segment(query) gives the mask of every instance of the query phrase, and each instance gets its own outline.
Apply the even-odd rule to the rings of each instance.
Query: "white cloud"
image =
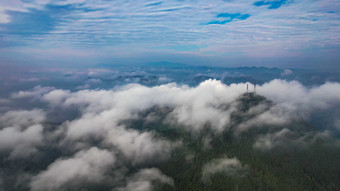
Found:
[[[0,4],[0,23],[4,23],[5,24],[11,22],[11,20],[10,16],[7,12],[11,11],[16,12],[29,12],[31,8],[37,9],[41,9],[47,4],[51,1],[47,0],[37,0],[33,2],[27,2],[19,0],[12,0],[10,1],[1,1]]]
[[[253,145],[253,148],[265,151],[268,150],[278,147],[297,146],[304,146],[309,145],[321,140],[321,141],[325,141],[329,143],[332,143],[332,146],[339,146],[339,141],[335,139],[330,131],[316,132],[303,132],[298,133],[293,131],[286,128],[283,129],[276,132],[270,133],[265,134],[258,137]]]
[[[0,131],[0,151],[10,151],[10,158],[13,158],[26,157],[31,154],[37,151],[36,146],[40,145],[43,139],[42,133],[43,129],[42,125],[38,124],[40,125],[33,125],[28,127],[24,130],[20,130],[20,128],[16,127],[7,127],[1,130]]]
[[[0,23],[9,23],[10,22],[9,15],[8,15],[1,11],[0,14]]]
[[[305,111],[313,109],[327,109],[333,106],[340,103],[340,97],[338,96],[340,92],[340,84],[335,82],[328,82],[322,85],[317,87],[313,87],[309,89],[305,87],[300,83],[296,81],[290,81],[290,82],[283,80],[274,80],[267,83],[257,89],[258,93],[275,102],[279,104],[279,106],[285,108]]]
[[[230,125],[231,114],[239,112],[246,118],[238,126],[226,130],[246,131],[251,128],[265,127],[271,129],[263,134],[257,135],[253,148],[267,150],[278,146],[292,144],[303,145],[330,138],[333,130],[318,132],[309,132],[298,134],[292,129],[288,129],[286,125],[295,120],[307,120],[311,113],[322,110],[329,111],[340,106],[340,83],[327,83],[323,85],[314,87],[306,87],[295,81],[289,82],[281,80],[275,80],[258,86],[257,91],[259,95],[263,95],[274,103],[263,102],[244,113],[237,110],[241,103],[239,99],[246,90],[246,84],[233,84],[228,86],[216,80],[208,80],[195,87],[181,86],[173,83],[152,87],[148,87],[136,84],[131,84],[110,90],[89,90],[73,91],[51,88],[37,87],[32,90],[14,94],[14,100],[20,97],[30,98],[47,103],[50,107],[45,111],[39,109],[11,111],[4,114],[0,117],[0,152],[10,152],[10,157],[28,156],[36,151],[39,146],[51,147],[42,143],[47,142],[65,152],[63,157],[56,157],[54,162],[45,170],[33,177],[31,184],[32,190],[60,190],[79,187],[85,182],[97,184],[102,181],[113,180],[111,187],[115,189],[126,190],[151,190],[154,182],[158,182],[173,185],[172,179],[163,174],[157,169],[153,168],[149,169],[153,164],[166,161],[175,147],[181,146],[181,140],[171,141],[157,134],[157,130],[151,131],[142,126],[132,129],[126,121],[139,118],[139,113],[155,106],[170,108],[163,123],[176,124],[176,128],[183,127],[186,131],[196,133],[207,127],[218,133],[224,131]],[[223,173],[228,176],[236,176],[243,175],[246,169],[238,159],[225,157],[210,161],[202,168],[202,180],[208,182],[214,173]],[[69,108],[80,110],[80,115],[52,128],[43,129],[43,124],[48,121],[49,112]],[[204,146],[209,149],[210,134],[202,138]],[[125,170],[131,166],[140,171],[133,175]],[[192,159],[190,152],[187,159]],[[334,119],[336,125],[339,119]],[[113,174],[108,175],[108,171]]]
[[[42,144],[43,138],[43,127],[41,123],[45,120],[46,117],[44,111],[36,109],[34,110],[26,110],[10,111],[4,114],[0,118],[0,151],[4,151],[9,152],[9,157],[12,158],[26,157],[36,152],[37,151],[36,147]]]
[[[239,127],[240,131],[246,130],[253,126],[283,125],[291,122],[295,120],[304,120],[309,121],[311,114],[321,112],[331,112],[340,106],[340,83],[329,82],[317,87],[308,88],[296,81],[274,80],[257,87],[257,93],[264,96],[268,99],[273,101],[276,105],[272,106],[270,109],[243,123]],[[339,118],[335,118],[334,122]]]
[[[106,142],[116,148],[133,164],[150,163],[148,162],[152,161],[152,163],[159,161],[163,161],[170,157],[170,153],[175,146],[179,146],[177,144],[166,141],[156,137],[153,133],[149,132],[140,132],[133,130],[128,130],[122,127],[118,127],[116,128],[112,128],[108,133],[106,138]]]
[[[277,106],[272,106],[269,110],[259,113],[252,118],[239,124],[236,130],[237,134],[238,133],[249,130],[251,128],[256,128],[254,127],[260,128],[264,128],[270,126],[272,127],[270,128],[279,127],[285,125],[292,122],[292,120],[296,119],[295,113],[290,113],[292,112],[288,110],[288,111],[281,108]],[[247,113],[249,113],[253,112],[253,110],[251,110]]]
[[[20,91],[16,93],[14,93],[11,97],[15,99],[29,98],[33,98],[40,99],[42,95],[47,93],[51,91],[56,88],[50,87],[45,87],[37,86],[32,89],[34,90],[28,91]]]
[[[79,47],[71,51],[63,51],[63,56],[79,52],[83,54],[90,52],[99,56],[111,54],[114,48],[117,56],[148,53],[158,51],[167,54],[172,47],[197,45],[197,51],[187,50],[174,52],[190,53],[195,52],[196,55],[204,56],[212,54],[224,60],[230,57],[265,57],[291,57],[303,55],[303,51],[311,51],[328,49],[338,45],[337,35],[339,31],[339,2],[326,0],[306,1],[296,1],[285,4],[278,9],[269,10],[266,6],[258,7],[248,0],[236,1],[213,1],[203,0],[198,2],[188,1],[165,1],[157,6],[145,6],[151,2],[145,0],[137,1],[85,1],[81,0],[59,1],[31,1],[27,3],[18,0],[0,1],[0,6],[4,9],[0,11],[2,23],[10,22],[10,16],[5,12],[11,10],[28,12],[35,9],[42,9],[46,4],[59,5],[70,5],[76,9],[69,14],[65,14],[60,20],[65,21],[71,20],[75,22],[58,22],[53,31],[49,31],[48,35],[39,35],[39,39],[51,49],[55,47],[73,47],[70,45],[81,44],[90,46],[94,44],[100,45],[96,53],[94,51],[80,50]],[[238,13],[251,15],[247,20],[230,22],[225,25],[203,25],[215,19],[218,13]],[[23,38],[35,45],[34,38]],[[222,53],[233,53],[225,57],[221,57]],[[8,36],[17,42],[16,35]],[[129,48],[129,52],[123,51]],[[24,49],[27,54],[28,49]]]
[[[9,104],[13,102],[9,99],[1,98],[0,99],[0,104],[3,105]]]
[[[58,105],[64,101],[64,99],[65,99],[69,96],[70,92],[71,91],[56,89],[58,90],[55,90],[51,91],[44,95],[42,99],[47,101],[51,103],[53,105]]]
[[[66,140],[73,141],[90,139],[93,137],[100,138],[104,144],[114,149],[122,155],[133,164],[137,164],[159,161],[167,159],[170,155],[170,151],[177,145],[158,137],[152,132],[141,132],[132,129],[128,129],[121,125],[117,125],[120,119],[126,119],[123,117],[129,117],[130,115],[122,117],[119,111],[110,110],[97,114],[85,114],[80,118],[65,124],[67,130],[66,133]]]
[[[0,23],[1,23],[5,24],[10,22],[10,16],[5,12],[9,11],[13,11],[24,12],[28,11],[24,8],[24,3],[21,3],[23,2],[17,0],[13,0],[13,1],[9,3],[3,2],[5,1],[0,2]]]
[[[217,132],[222,132],[230,121],[230,115],[235,109],[235,102],[245,90],[245,84],[231,84],[229,87],[216,80],[208,80],[195,87],[179,86],[173,83],[152,87],[148,87],[140,85],[134,84],[127,85],[115,90],[83,90],[76,92],[71,92],[64,90],[57,90],[47,91],[40,87],[31,92],[27,92],[21,93],[37,97],[53,106],[64,107],[78,107],[83,114],[83,119],[79,119],[65,123],[70,126],[74,126],[77,128],[70,128],[68,132],[68,136],[82,136],[89,132],[96,132],[101,135],[103,129],[107,130],[115,126],[121,121],[126,119],[135,118],[137,113],[154,106],[165,107],[170,107],[174,109],[167,118],[168,123],[183,125],[188,131],[199,131],[208,124]],[[274,80],[257,87],[258,94],[264,96],[268,99],[273,101],[275,105],[268,110],[262,110],[269,106],[261,105],[250,109],[249,114],[256,114],[255,117],[248,120],[240,125],[239,130],[243,131],[252,126],[275,125],[283,125],[295,119],[301,119],[308,120],[311,114],[319,110],[327,110],[338,107],[340,100],[340,87],[339,83],[333,83],[329,82],[323,85],[316,87],[308,88],[296,81]],[[95,121],[100,126],[101,130],[96,129],[85,124],[91,124],[91,120]]]
[[[265,135],[260,136],[256,141],[253,146],[257,149],[267,150],[279,145],[283,145],[287,143],[288,141],[288,137],[293,136],[294,133],[288,129],[287,130],[286,128],[274,133],[269,133]]]
[[[242,166],[241,162],[236,158],[231,158],[223,157],[225,158],[214,159],[203,166],[202,171],[202,178],[203,182],[208,183],[211,181],[211,176],[217,173],[222,173],[228,176],[240,176],[244,175],[245,171],[247,168],[246,166]]]
[[[231,110],[224,111],[220,106],[221,103],[226,104],[231,104],[239,95],[243,90],[242,84],[227,86],[216,80],[208,80],[194,88],[173,84],[169,84],[152,87],[147,87],[135,84],[127,85],[115,90],[84,90],[75,92],[71,92],[63,90],[54,90],[42,95],[40,99],[56,107],[74,107],[80,109],[82,115],[78,118],[70,121],[66,121],[62,126],[65,131],[65,145],[69,142],[85,142],[94,138],[100,140],[107,146],[111,147],[131,162],[131,164],[140,164],[164,160],[168,158],[172,149],[180,143],[173,143],[158,137],[154,132],[143,132],[127,128],[120,123],[124,120],[132,119],[138,117],[137,113],[154,106],[162,107],[166,106],[175,108],[167,120],[169,122],[184,125],[187,130],[196,132],[203,128],[206,124],[211,124],[211,127],[218,132],[222,131],[228,122]],[[75,147],[79,149],[79,144],[74,144]]]
[[[292,70],[286,69],[281,73],[281,76],[288,76],[292,74],[294,72]]]
[[[153,87],[151,88],[135,84],[131,84],[114,91],[108,90],[86,90],[70,93],[63,90],[55,90],[43,95],[43,100],[53,105],[68,107],[73,105],[84,108],[84,115],[95,120],[99,117],[108,118],[116,123],[120,120],[128,119],[134,116],[137,112],[142,111],[153,106],[166,106],[175,107],[175,109],[171,114],[169,121],[175,119],[175,122],[183,125],[192,127],[199,131],[202,128],[209,122],[215,130],[220,131],[229,121],[228,117],[231,110],[225,111],[219,107],[221,103],[226,104],[231,104],[243,91],[243,84],[227,86],[216,80],[208,80],[193,89],[186,86],[176,86],[176,84],[169,84]],[[77,120],[70,123],[80,123]],[[102,113],[98,117],[95,113]],[[100,118],[98,122],[100,123]]]
[[[11,111],[7,112],[0,117],[0,125],[3,126],[18,126],[23,127],[39,123],[43,122],[46,118],[45,114],[42,110],[38,109],[33,109],[35,110],[23,110]]]
[[[170,185],[170,186],[174,186],[174,184],[173,180],[165,175],[158,169],[154,168],[149,168],[151,169],[143,169],[127,179],[127,183],[126,187],[120,188],[118,188],[118,191],[151,191],[153,187],[153,182],[155,182],[155,181]]]
[[[45,190],[60,190],[88,182],[92,183],[95,182],[99,182],[105,178],[105,173],[110,171],[110,167],[114,165],[116,159],[113,154],[106,150],[102,150],[95,147],[76,153],[72,158],[59,159],[54,162],[50,164],[47,170],[40,173],[32,179],[31,186],[32,190],[36,191]]]

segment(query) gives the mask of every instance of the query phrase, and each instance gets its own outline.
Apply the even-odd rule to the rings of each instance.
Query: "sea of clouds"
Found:
[[[252,107],[242,115],[252,116],[235,125],[231,116],[239,111],[240,99],[245,91],[246,83],[242,83],[227,85],[217,80],[209,79],[194,87],[172,83],[150,87],[137,84],[129,84],[111,89],[88,89],[73,91],[51,87],[38,86],[28,91],[19,91],[12,94],[10,98],[2,100],[1,105],[7,109],[0,117],[0,158],[4,171],[0,173],[0,187],[23,188],[34,190],[56,190],[81,189],[85,186],[98,185],[110,190],[138,190],[142,191],[152,190],[155,183],[174,185],[173,179],[159,170],[154,165],[168,160],[174,150],[183,144],[180,137],[176,140],[171,140],[161,136],[155,131],[142,127],[138,129],[132,128],[123,121],[141,118],[140,113],[152,108],[170,108],[162,122],[174,128],[178,128],[192,134],[198,134],[207,128],[216,135],[228,131],[232,132],[236,137],[255,129],[265,129],[264,133],[258,134],[252,148],[260,151],[267,150],[284,145],[307,145],[319,139],[333,140],[332,146],[339,145],[338,137],[339,129],[340,83],[329,82],[319,86],[307,87],[296,81],[273,80],[257,87],[255,92],[270,101]],[[236,174],[240,175],[248,167],[236,158],[226,157],[208,162],[202,169],[202,181],[208,182],[213,173],[220,172],[232,175]],[[316,129],[297,133],[288,125],[297,121],[304,121],[316,125]],[[17,163],[23,166],[33,165],[35,169],[27,172],[22,169],[9,172],[8,164]],[[16,102],[25,103],[25,109],[11,109],[11,104]],[[151,121],[158,120],[156,111],[146,116],[144,120]],[[317,117],[317,123],[315,117],[326,113],[327,118]],[[40,166],[38,161],[43,161]]]

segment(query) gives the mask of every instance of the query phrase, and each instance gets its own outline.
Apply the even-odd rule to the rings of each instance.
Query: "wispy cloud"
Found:
[[[68,1],[50,1],[46,0],[33,2],[0,1],[0,37],[0,50],[9,51],[15,55],[24,55],[18,51],[18,47],[28,50],[35,50],[39,51],[58,48],[81,51],[89,48],[92,52],[103,53],[109,58],[116,57],[111,51],[132,55],[136,55],[155,52],[155,47],[196,46],[205,48],[197,50],[173,50],[174,53],[192,53],[202,56],[211,55],[223,60],[228,58],[220,55],[227,55],[238,50],[234,56],[244,59],[256,57],[264,58],[269,57],[287,57],[304,59],[303,56],[324,51],[336,55],[339,51],[340,43],[338,36],[340,29],[339,17],[340,3],[332,0],[322,1],[295,1],[289,2],[284,0],[274,1],[202,1],[194,3],[190,1],[111,1],[95,2],[90,0]],[[2,54],[2,58],[8,60],[17,58],[8,54]],[[158,51],[170,58],[169,52],[164,49]],[[16,47],[13,51],[8,47]],[[336,56],[328,56],[334,60]]]

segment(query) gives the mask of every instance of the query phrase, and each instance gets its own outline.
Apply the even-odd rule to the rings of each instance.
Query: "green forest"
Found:
[[[208,126],[204,131],[196,134],[184,131],[182,127],[172,127],[161,122],[162,118],[152,123],[147,123],[143,117],[138,120],[129,121],[131,127],[150,131],[155,131],[159,134],[169,139],[182,141],[182,146],[172,152],[171,158],[163,163],[156,165],[161,171],[174,179],[174,187],[167,185],[158,184],[155,190],[163,191],[170,190],[196,191],[203,190],[207,191],[226,190],[257,190],[261,191],[270,190],[280,190],[284,191],[291,190],[302,191],[323,190],[327,191],[336,190],[340,190],[340,149],[335,143],[330,140],[326,140],[320,139],[307,144],[287,144],[273,148],[269,150],[260,150],[253,147],[254,142],[258,135],[264,131],[268,131],[269,127],[261,130],[256,128],[240,135],[234,135],[233,127],[251,117],[245,114],[250,108],[259,104],[266,104],[270,107],[272,103],[261,96],[254,94],[248,94],[240,98],[239,111],[232,114],[232,120],[234,123],[225,131],[219,134],[212,132]],[[222,157],[235,158],[239,159],[244,166],[244,172],[240,175],[229,176],[222,172],[214,174],[210,177],[211,181],[205,183],[202,179],[202,169],[205,164],[214,159]],[[308,131],[317,131],[316,128],[302,121],[295,121],[286,127],[298,133]],[[147,116],[150,112],[154,112],[161,116],[165,116],[169,112],[169,108],[154,108],[141,114]],[[204,138],[209,136],[209,147],[205,146]]]

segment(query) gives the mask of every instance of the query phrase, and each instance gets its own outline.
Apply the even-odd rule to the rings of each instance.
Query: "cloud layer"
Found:
[[[10,158],[26,157],[33,153],[37,151],[36,147],[42,143],[43,137],[43,127],[41,123],[45,120],[45,113],[41,110],[36,109],[27,111],[26,110],[16,111],[11,111],[6,113],[0,117],[0,123],[2,128],[0,130],[0,151],[9,152]]]
[[[242,165],[240,161],[238,159],[234,158],[229,158],[225,157],[225,158],[214,159],[203,166],[202,173],[202,180],[207,183],[211,181],[211,176],[212,176],[217,173],[225,174],[225,175],[233,177],[237,176],[241,176],[245,173],[246,169],[246,167]]]
[[[59,159],[49,165],[47,170],[39,173],[38,175],[32,178],[31,186],[32,190],[57,190],[66,189],[71,186],[75,184],[82,184],[82,182],[96,182],[100,181],[105,178],[104,174],[110,170],[110,166],[112,167],[114,164],[116,159],[114,157],[110,152],[105,150],[101,150],[95,147],[90,148],[90,149],[77,152],[72,158],[63,159]]]
[[[14,62],[25,61],[29,58],[40,63],[66,63],[74,65],[71,61],[78,60],[84,63],[112,62],[128,61],[133,57],[143,61],[166,60],[194,64],[202,60],[200,64],[206,64],[210,62],[216,65],[238,63],[254,65],[260,57],[262,63],[265,59],[267,65],[273,66],[273,59],[283,65],[288,63],[292,66],[300,65],[306,68],[314,63],[336,67],[339,50],[339,2],[334,0],[298,1],[287,1],[283,0],[271,1],[225,1],[221,0],[192,2],[188,0],[184,1],[151,1],[147,0],[118,2],[114,1],[103,1],[99,2],[90,0],[76,1],[14,1],[0,1],[0,23],[1,45],[0,49],[2,53],[0,59]],[[275,58],[280,57],[284,62]]]
[[[151,87],[135,84],[130,84],[109,90],[85,90],[73,91],[53,88],[37,87],[29,91],[21,91],[12,95],[12,101],[28,100],[39,102],[43,109],[9,111],[0,116],[0,148],[1,160],[40,160],[49,162],[39,169],[28,174],[25,185],[33,190],[50,190],[79,189],[99,185],[115,190],[152,190],[156,184],[175,186],[174,180],[158,168],[158,164],[165,163],[171,158],[175,149],[186,147],[185,136],[164,136],[160,128],[164,126],[170,130],[178,131],[187,136],[202,140],[208,151],[211,137],[222,135],[227,132],[232,132],[236,139],[250,132],[254,132],[253,150],[267,150],[288,145],[305,145],[312,144],[318,140],[338,141],[335,135],[339,132],[339,115],[330,115],[326,120],[333,125],[312,127],[307,125],[302,125],[302,129],[293,125],[313,122],[314,117],[319,112],[338,112],[340,87],[339,83],[326,83],[320,86],[306,87],[295,81],[274,80],[257,87],[257,94],[245,94],[246,83],[226,85],[217,80],[207,80],[195,87],[172,83]],[[202,168],[202,181],[207,182],[216,172],[231,176],[242,174],[246,169],[238,159],[222,157],[207,162]],[[66,115],[70,111],[76,111],[77,115],[64,117],[65,120],[51,123],[50,117],[62,113]],[[159,124],[152,130],[154,123]]]

